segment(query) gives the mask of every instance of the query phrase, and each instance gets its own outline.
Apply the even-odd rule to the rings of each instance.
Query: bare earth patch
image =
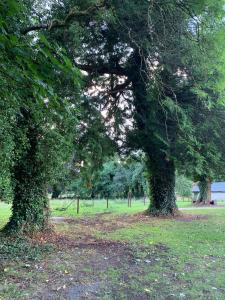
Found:
[[[90,227],[90,228],[94,226],[95,230],[107,231],[107,232],[126,227],[133,223],[136,223],[140,221],[148,221],[149,217],[143,214],[129,214],[111,215],[107,213],[100,213],[102,214],[97,214],[93,216],[86,217],[82,217],[75,219],[76,218],[71,218],[55,217],[51,219],[55,223],[61,222],[65,222],[69,224],[78,224],[79,226]]]
[[[57,259],[49,260],[39,266],[40,270],[44,270],[48,275],[47,288],[40,287],[39,291],[31,299],[35,300],[40,299],[46,300],[61,299],[102,299],[103,295],[111,294],[110,299],[117,299],[118,285],[111,282],[105,274],[106,270],[120,268],[125,271],[120,288],[124,290],[127,295],[130,295],[131,299],[149,299],[148,292],[144,291],[140,297],[140,293],[137,295],[130,290],[129,286],[130,274],[135,274],[142,277],[142,270],[140,270],[139,265],[142,260],[137,253],[137,249],[128,243],[120,241],[110,240],[102,238],[96,238],[95,231],[108,232],[121,228],[125,228],[140,221],[149,221],[149,217],[142,214],[110,216],[106,214],[99,215],[85,218],[71,219],[67,218],[58,220],[54,218],[53,222],[60,226],[68,223],[71,230],[67,236],[62,229],[62,233],[53,233],[34,237],[41,243],[52,243],[57,247],[58,251]],[[139,247],[138,251],[143,254],[148,266],[156,264],[158,256],[157,252],[166,253],[168,249],[164,244],[159,244],[154,246],[155,252],[145,247]],[[58,274],[51,268],[53,264],[61,266],[61,270]],[[63,255],[60,260],[60,253]]]
[[[148,223],[149,220],[160,219],[170,219],[179,221],[188,222],[208,219],[209,217],[208,215],[204,215],[182,214],[180,211],[176,216],[172,217],[155,217],[149,216],[144,213],[130,214],[110,215],[107,213],[96,214],[95,216],[76,218],[78,219],[72,218],[56,217],[52,218],[53,223],[60,223],[64,222],[70,224],[76,224],[82,227],[94,228],[97,230],[108,232],[114,231],[114,230],[127,227],[138,222],[144,222]]]
[[[177,221],[186,222],[198,221],[201,220],[205,220],[209,219],[209,215],[198,215],[186,214],[182,214],[178,216],[177,215],[174,219]]]

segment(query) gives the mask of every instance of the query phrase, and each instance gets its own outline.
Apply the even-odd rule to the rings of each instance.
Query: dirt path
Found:
[[[45,237],[41,236],[41,240],[47,240],[57,245],[60,252],[49,261],[42,263],[38,268],[43,269],[49,274],[48,283],[45,288],[41,287],[38,293],[31,300],[43,300],[64,299],[69,300],[120,299],[119,290],[122,289],[124,294],[129,295],[128,299],[149,299],[148,294],[144,290],[140,298],[140,294],[137,295],[128,288],[130,274],[140,275],[143,271],[139,265],[141,261],[136,246],[130,244],[126,242],[111,240],[95,236],[99,232],[103,233],[111,232],[117,229],[124,228],[140,221],[146,221],[150,218],[140,214],[132,215],[116,215],[100,214],[96,216],[82,217],[76,219],[68,218],[51,218],[56,225],[58,230],[61,234],[49,236],[49,234]],[[142,255],[148,261],[149,249],[139,247],[138,251],[141,251]],[[61,268],[59,275],[52,271],[52,264]],[[122,273],[121,283],[118,282],[117,273],[119,269]],[[152,254],[151,259],[152,264],[157,261],[158,255],[153,256]],[[162,246],[161,251],[166,251]]]
[[[87,216],[83,216],[78,218],[72,217],[52,217],[51,220],[54,224],[66,223],[72,225],[76,225],[80,227],[80,228],[84,228],[88,227],[91,233],[94,230],[99,230],[103,232],[110,232],[117,229],[127,227],[134,223],[141,222],[148,222],[154,219],[154,217],[151,217],[142,213],[130,214],[124,214],[116,215],[112,213],[99,213],[99,214]],[[198,219],[202,219],[207,216],[197,215],[181,214],[172,218],[179,221],[185,221],[189,220],[190,221]],[[218,207],[188,207],[186,208],[180,208],[179,211],[188,210],[207,209],[214,208]],[[225,205],[224,207],[221,208],[225,208]]]

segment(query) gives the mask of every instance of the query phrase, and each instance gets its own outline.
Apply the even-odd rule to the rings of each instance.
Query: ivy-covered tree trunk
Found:
[[[141,70],[141,66],[143,66],[143,60],[138,52],[133,55],[134,62],[131,74],[134,97],[135,113],[137,128],[136,142],[140,148],[142,148],[146,154],[148,161],[147,166],[149,177],[150,205],[147,211],[148,213],[156,216],[165,215],[174,215],[177,210],[175,192],[175,169],[174,162],[167,157],[166,154],[167,149],[159,137],[164,135],[166,130],[162,129],[165,125],[164,115],[158,104],[157,95],[149,95],[147,83],[148,82],[147,71]]]
[[[197,202],[197,204],[206,204],[210,203],[211,199],[211,182],[206,176],[202,176],[200,179],[198,184],[199,188],[199,196]]]
[[[155,216],[165,215],[166,216],[173,215],[177,213],[176,199],[175,192],[175,167],[173,161],[168,160],[165,155],[161,155],[160,158],[152,157],[149,160],[147,165],[149,174],[149,186],[151,198],[151,202],[149,208],[147,212]]]
[[[32,233],[36,231],[42,231],[48,227],[48,217],[49,211],[48,206],[47,191],[45,177],[42,171],[42,164],[44,163],[39,160],[38,151],[38,143],[41,136],[41,132],[39,126],[35,123],[29,110],[22,109],[17,123],[18,127],[15,138],[16,144],[21,147],[20,143],[25,139],[26,143],[13,168],[13,172],[12,176],[14,181],[14,197],[12,207],[12,215],[9,222],[6,226],[4,230],[10,232]],[[18,131],[22,133],[20,137]]]

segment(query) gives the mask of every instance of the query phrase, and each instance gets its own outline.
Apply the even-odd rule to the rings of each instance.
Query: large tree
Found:
[[[72,148],[72,140],[74,133],[76,110],[75,104],[78,98],[75,92],[71,98],[67,98],[65,86],[63,95],[59,93],[57,87],[62,84],[62,76],[76,91],[79,76],[57,45],[49,44],[43,35],[25,35],[21,32],[25,25],[29,22],[31,14],[30,7],[14,1],[1,2],[0,14],[1,28],[1,57],[2,66],[0,73],[3,89],[1,89],[1,105],[4,109],[5,115],[1,120],[3,124],[1,135],[1,143],[6,146],[1,147],[1,160],[4,164],[1,177],[7,175],[11,183],[13,196],[12,215],[4,230],[11,231],[31,232],[35,230],[42,230],[47,227],[48,216],[47,185],[52,179],[60,166],[65,162]]]

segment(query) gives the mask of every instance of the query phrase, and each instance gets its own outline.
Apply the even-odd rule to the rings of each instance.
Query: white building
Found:
[[[211,184],[211,200],[218,201],[225,201],[225,182],[215,182]],[[197,199],[199,194],[199,189],[198,185],[194,185],[196,186],[193,186],[192,191],[194,195],[194,199]]]

